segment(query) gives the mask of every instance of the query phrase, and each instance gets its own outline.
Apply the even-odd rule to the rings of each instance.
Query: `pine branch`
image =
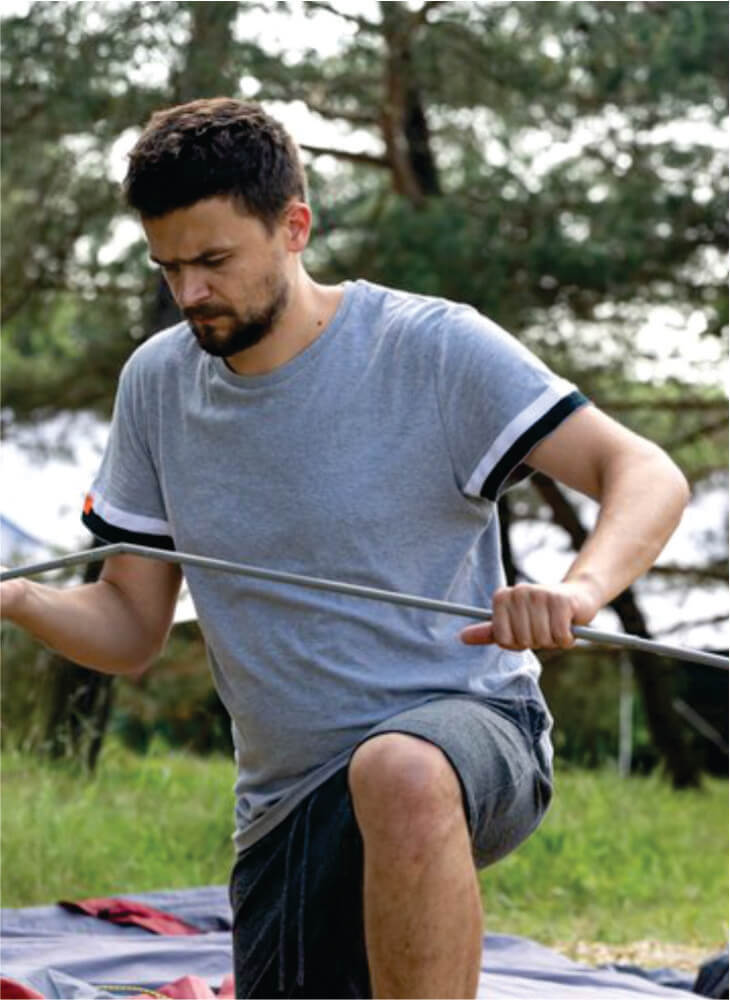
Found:
[[[684,621],[660,630],[656,634],[656,638],[662,638],[691,628],[715,625],[727,622],[728,618],[726,614],[719,614],[689,621]]]
[[[727,417],[723,414],[720,418],[711,421],[683,434],[668,442],[665,447],[670,451],[688,444],[694,443],[697,439],[705,436],[714,434],[719,431],[727,431],[728,426]]]
[[[427,23],[430,12],[437,7],[443,6],[448,0],[426,0],[420,9],[413,12],[414,16],[414,20],[416,24]]]
[[[713,399],[684,397],[668,399],[653,398],[640,399],[604,398],[595,400],[602,409],[617,411],[623,411],[645,409],[657,411],[713,410],[718,411],[727,411],[727,400],[719,398]]]
[[[319,103],[306,94],[302,94],[299,99],[305,103],[309,110],[328,120],[344,120],[354,125],[369,127],[375,127],[379,124],[378,118],[374,115],[339,109],[323,104]],[[298,99],[294,97],[291,99]]]
[[[322,10],[356,25],[362,30],[376,33],[380,31],[380,26],[376,23],[360,15],[345,11],[324,0],[307,0],[306,9],[310,10],[315,9]]]
[[[704,581],[718,581],[727,584],[728,572],[727,562],[719,561],[703,567],[690,567],[673,564],[654,566],[649,572],[653,575],[668,577],[672,576],[689,577]]]
[[[355,152],[329,147],[314,146],[309,144],[300,144],[300,148],[315,155],[329,155],[334,157],[381,168],[389,169],[390,165],[388,161],[385,157],[380,157],[362,152]]]

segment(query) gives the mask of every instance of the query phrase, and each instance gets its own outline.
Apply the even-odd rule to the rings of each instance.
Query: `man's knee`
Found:
[[[461,788],[457,775],[445,754],[436,746],[417,737],[399,733],[385,733],[369,739],[356,749],[350,762],[348,780],[356,816],[365,840],[369,834],[391,831],[398,836],[407,830],[410,835],[441,835],[451,824],[464,822]]]

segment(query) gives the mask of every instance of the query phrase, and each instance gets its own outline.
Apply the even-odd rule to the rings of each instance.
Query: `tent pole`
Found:
[[[57,559],[15,568],[0,573],[0,581],[32,575],[104,559],[114,555],[127,554],[170,563],[191,566],[289,585],[299,586],[469,618],[489,622],[493,616],[491,610],[333,580],[319,578],[187,553],[154,548],[123,542],[62,556]],[[726,670],[730,668],[729,658],[700,650],[662,643],[629,634],[609,632],[583,626],[572,626],[574,637],[594,643],[625,647],[681,660],[696,662]]]

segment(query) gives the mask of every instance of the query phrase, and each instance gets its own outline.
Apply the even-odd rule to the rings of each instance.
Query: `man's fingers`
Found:
[[[525,591],[522,596],[525,608],[525,617],[527,621],[526,632],[521,636],[527,648],[550,648],[554,642],[551,610],[551,599],[549,594],[539,591]]]
[[[472,644],[477,645],[494,643],[493,629],[491,623],[485,623],[468,626],[461,631],[460,636],[461,640],[466,644]]]
[[[552,606],[550,616],[551,633],[554,645],[560,648],[567,649],[574,645],[575,641],[575,637],[572,633],[571,628],[572,619],[571,610],[563,601]]]
[[[493,623],[495,640],[500,647],[515,651],[521,651],[532,647],[536,639],[535,628],[541,611],[531,597],[528,586],[519,585],[511,588],[504,588],[495,592],[493,600]]]
[[[501,588],[494,593],[492,604],[492,623],[469,626],[461,632],[461,639],[467,644],[496,644],[503,648],[514,651],[530,649],[570,648],[575,642],[571,627],[575,616],[575,600],[566,588],[546,587],[529,584],[520,584],[512,587]]]

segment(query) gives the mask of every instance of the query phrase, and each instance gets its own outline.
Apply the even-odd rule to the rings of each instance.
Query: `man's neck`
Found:
[[[290,300],[273,330],[257,344],[226,359],[227,366],[238,375],[260,375],[269,373],[285,364],[303,351],[323,333],[337,310],[343,295],[343,287],[318,285],[303,270],[292,283]]]

